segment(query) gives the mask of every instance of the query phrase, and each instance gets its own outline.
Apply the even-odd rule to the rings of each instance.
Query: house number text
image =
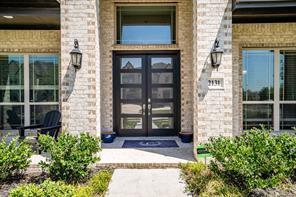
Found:
[[[209,79],[208,81],[208,85],[209,89],[222,89],[223,87],[223,79]]]

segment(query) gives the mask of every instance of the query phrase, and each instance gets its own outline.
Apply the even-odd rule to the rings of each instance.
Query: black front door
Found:
[[[152,53],[138,54],[122,53],[114,53],[114,73],[113,77],[114,85],[114,128],[120,136],[171,136],[175,135],[179,132],[180,124],[180,110],[179,65],[179,56],[177,52],[163,53]]]

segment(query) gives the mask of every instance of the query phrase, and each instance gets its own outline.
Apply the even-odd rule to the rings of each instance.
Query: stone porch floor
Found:
[[[190,162],[195,160],[193,156],[193,143],[182,143],[179,137],[117,137],[114,142],[109,144],[105,143],[102,143],[102,150],[99,154],[102,159],[96,165],[103,167],[126,168],[142,168],[177,167],[179,163],[185,163]],[[122,148],[125,139],[132,140],[175,140],[179,146],[178,148]],[[33,155],[31,159],[32,161],[32,165],[35,165],[39,163],[39,161],[44,160],[47,155],[45,152],[40,155]]]
[[[172,164],[186,163],[194,160],[193,153],[193,143],[182,143],[179,137],[117,137],[114,142],[110,144],[102,143],[102,152],[100,153],[101,159],[100,164],[140,164],[137,166],[141,166],[141,164],[156,164],[155,166],[159,166],[157,164],[167,164],[167,166],[175,166]],[[122,148],[123,142],[128,139],[129,140],[175,140],[179,146],[178,148]]]

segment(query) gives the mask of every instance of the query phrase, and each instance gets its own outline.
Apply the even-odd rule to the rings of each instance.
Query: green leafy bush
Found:
[[[73,197],[75,193],[75,187],[71,185],[66,185],[63,181],[55,182],[49,180],[45,180],[42,184],[38,185],[34,184],[25,184],[18,187],[14,189],[10,192],[9,197]]]
[[[100,171],[91,178],[88,184],[89,185],[90,185],[93,190],[93,192],[94,194],[103,195],[104,193],[108,188],[109,183],[112,177],[112,172],[108,170],[104,170]]]
[[[75,192],[74,197],[90,197],[94,196],[93,188],[89,186],[78,186],[78,187]]]
[[[181,177],[186,183],[186,191],[193,195],[194,196],[208,197],[209,196],[223,196],[236,197],[244,196],[244,193],[234,186],[226,183],[223,180],[213,173],[210,170],[205,164],[201,163],[188,163],[186,164],[180,164],[181,173]]]
[[[189,163],[187,164],[180,164],[181,172],[181,176],[185,181],[187,185],[186,190],[191,193],[196,194],[200,194],[205,188],[205,187],[211,179],[212,178],[212,174],[208,168],[207,167],[207,166],[201,163]]]
[[[206,144],[206,147],[211,153],[215,159],[211,161],[210,169],[225,180],[232,182],[238,185],[239,187],[249,189],[274,187],[280,184],[284,180],[290,177],[296,165],[296,140],[295,136],[284,134],[276,136],[271,136],[269,131],[263,128],[261,129],[253,129],[244,133],[242,136],[231,138],[222,137],[210,139],[210,143]]]
[[[56,182],[48,180],[45,180],[40,186],[40,187],[43,192],[43,196],[46,197],[73,197],[75,193],[75,186],[71,185],[68,185],[61,181]]]
[[[14,138],[8,145],[6,142],[6,138],[3,138],[0,142],[0,180],[3,180],[16,173],[20,173],[26,170],[30,163],[29,157],[30,158],[32,154],[32,150],[30,146],[24,142],[18,142],[18,138]]]
[[[42,151],[47,151],[51,157],[45,162],[40,162],[42,169],[49,173],[49,174],[53,180],[63,180],[67,182],[76,182],[81,181],[87,177],[89,172],[89,165],[99,160],[99,158],[94,155],[100,150],[99,139],[91,136],[87,133],[83,133],[79,136],[74,136],[67,134],[63,133],[58,139],[58,141],[56,141],[51,137],[47,135],[42,135],[38,138],[40,143]]]
[[[108,188],[108,185],[111,179],[112,175],[112,171],[106,170],[102,170],[95,174],[86,184],[80,185],[73,185],[67,184],[61,181],[54,182],[50,180],[46,180],[39,185],[35,184],[25,184],[21,185],[14,189],[10,192],[9,197],[84,197],[103,196],[106,192]]]

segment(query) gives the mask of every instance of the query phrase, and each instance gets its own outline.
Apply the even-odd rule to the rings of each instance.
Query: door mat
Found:
[[[123,144],[122,148],[166,148],[179,147],[175,140],[125,140]]]

